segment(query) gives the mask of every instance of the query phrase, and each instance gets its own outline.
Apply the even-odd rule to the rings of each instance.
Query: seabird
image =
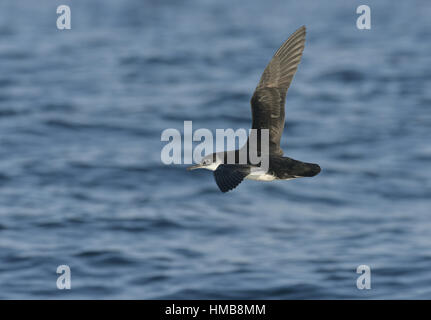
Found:
[[[205,156],[199,164],[187,168],[188,170],[201,169],[207,169],[213,171],[216,183],[222,192],[226,192],[235,188],[245,179],[261,181],[288,180],[303,177],[311,177],[317,175],[321,170],[318,164],[302,162],[288,157],[283,157],[283,151],[280,147],[280,142],[285,123],[285,101],[287,92],[301,58],[305,43],[306,29],[304,25],[289,37],[276,52],[264,71],[251,99],[252,119],[252,129],[257,129],[258,138],[260,129],[269,129],[269,135],[268,155],[269,163],[266,171],[262,170],[261,166],[252,164],[247,153],[247,163],[238,162],[240,150],[246,146],[250,148],[250,137],[245,145],[239,150],[219,152]],[[227,161],[229,154],[234,157],[235,161],[232,165]],[[258,139],[257,145],[258,153],[263,149]]]

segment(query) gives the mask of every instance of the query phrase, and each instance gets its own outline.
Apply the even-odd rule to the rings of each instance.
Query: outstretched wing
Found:
[[[248,166],[237,165],[221,164],[217,168],[214,172],[214,177],[217,184],[219,188],[222,192],[226,192],[233,189],[237,187],[250,172]]]
[[[294,76],[301,58],[305,43],[306,27],[302,26],[291,35],[276,52],[264,71],[251,100],[252,112],[252,129],[258,129],[257,136],[257,142],[260,147],[260,129],[269,129],[269,154],[281,155],[284,153],[280,147],[280,143],[285,121],[285,109],[284,111],[286,93]]]

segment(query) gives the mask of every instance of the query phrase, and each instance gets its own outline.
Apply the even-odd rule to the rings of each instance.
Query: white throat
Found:
[[[210,171],[215,171],[221,163],[215,162],[216,163],[211,163],[211,164],[204,167],[203,168],[203,169],[212,170]]]

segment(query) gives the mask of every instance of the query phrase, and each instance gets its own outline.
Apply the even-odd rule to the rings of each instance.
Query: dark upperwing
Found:
[[[280,147],[280,142],[285,122],[285,102],[287,91],[295,74],[302,55],[305,44],[306,29],[304,25],[291,35],[276,52],[264,71],[258,84],[251,100],[252,114],[252,129],[257,129],[257,142],[260,147],[260,129],[269,129],[269,153],[280,156],[283,155],[283,151]]]

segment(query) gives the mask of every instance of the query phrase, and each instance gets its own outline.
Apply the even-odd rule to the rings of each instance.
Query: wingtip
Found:
[[[297,29],[297,32],[302,32],[306,33],[306,27],[307,26],[303,25],[301,27]]]

